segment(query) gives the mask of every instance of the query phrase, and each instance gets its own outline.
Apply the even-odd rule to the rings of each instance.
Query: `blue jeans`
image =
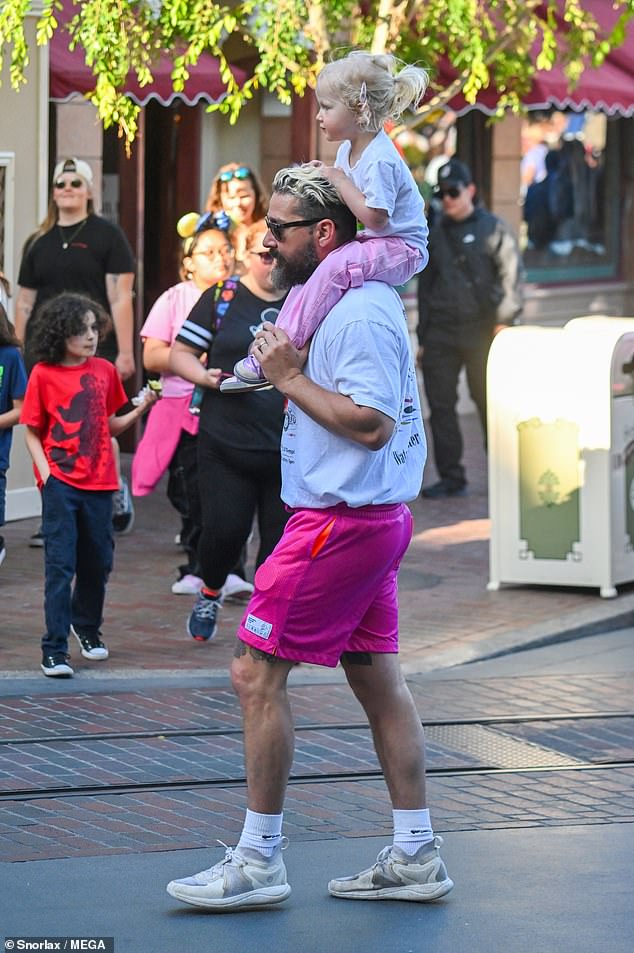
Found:
[[[42,531],[44,539],[45,567],[45,598],[44,602],[46,633],[42,639],[43,655],[66,653],[70,624],[88,635],[96,635],[101,625],[106,586],[113,562],[112,491],[80,490],[50,476],[42,490]]]

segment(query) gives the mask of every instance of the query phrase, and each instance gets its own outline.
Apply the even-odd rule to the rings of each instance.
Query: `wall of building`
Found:
[[[79,94],[67,102],[58,104],[56,108],[57,114],[56,161],[68,157],[77,157],[89,163],[93,173],[93,186],[92,195],[96,212],[100,212],[102,204],[103,144],[103,128],[98,116],[96,107]]]
[[[211,183],[221,165],[235,161],[252,167],[257,171],[261,171],[260,118],[260,104],[257,96],[241,110],[239,121],[232,126],[227,116],[217,111],[205,112],[202,122],[200,201],[200,208],[204,209],[207,196]]]
[[[35,19],[31,16],[26,19],[27,42],[30,48],[30,61],[27,71],[27,83],[17,93],[10,86],[8,64],[5,60],[0,89],[0,163],[4,166],[5,200],[3,217],[2,266],[15,294],[21,251],[28,236],[46,213],[48,186],[48,48],[37,47],[35,40]],[[40,507],[39,495],[34,485],[31,463],[24,444],[23,428],[18,426],[14,429],[11,465],[8,473],[7,520],[37,515]]]

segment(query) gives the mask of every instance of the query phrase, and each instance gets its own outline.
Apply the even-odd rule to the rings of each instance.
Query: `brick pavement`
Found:
[[[183,687],[86,694],[5,696],[0,703],[0,787],[5,793],[0,827],[0,859],[15,861],[204,847],[216,839],[233,842],[241,827],[245,798],[237,700],[225,687],[205,690]],[[631,676],[553,676],[434,681],[418,676],[410,682],[420,714],[429,726],[430,797],[437,831],[464,830],[634,821],[632,718],[607,718],[631,710]],[[391,812],[383,780],[371,776],[377,767],[359,706],[343,684],[318,685],[309,682],[291,687],[291,700],[298,728],[295,773],[304,777],[289,786],[284,829],[293,841],[389,834]],[[539,764],[552,764],[544,754],[562,754],[569,765],[621,758],[631,763],[611,770],[598,763],[594,770],[520,770],[499,774],[469,772],[484,762],[467,734],[471,729],[500,741],[517,744],[521,758],[537,752]],[[184,788],[46,796],[46,790],[73,786],[163,782],[181,778]],[[453,719],[497,719],[496,725],[463,727],[458,741],[443,722]],[[42,788],[45,796],[16,801],[14,792],[29,786]],[[192,778],[222,780],[219,786],[186,787]],[[204,727],[219,732],[214,736],[187,735]],[[129,732],[151,732],[150,738],[120,738]],[[447,777],[432,773],[440,768],[462,771]],[[330,771],[339,776],[325,785],[318,779]],[[541,715],[550,721],[512,721]],[[356,780],[343,776],[350,771],[363,775]],[[582,714],[585,720],[565,720]]]
[[[487,517],[486,462],[475,417],[463,419],[470,494],[463,498],[437,501],[417,500],[411,505],[415,518],[415,534],[401,571],[400,588],[402,661],[408,673],[422,672],[561,636],[561,632],[591,627],[612,628],[630,623],[634,615],[634,585],[622,586],[617,600],[601,600],[595,590],[557,587],[507,587],[498,592],[487,592],[489,523]],[[117,674],[196,671],[200,674],[228,670],[235,631],[242,609],[227,604],[224,608],[217,637],[211,644],[195,643],[185,635],[184,623],[192,599],[171,594],[170,589],[181,555],[172,541],[179,524],[162,490],[137,502],[136,526],[131,534],[118,540],[105,614],[104,634],[112,653],[106,664],[88,663],[73,651],[77,679]],[[42,628],[42,553],[26,546],[37,520],[23,520],[3,527],[8,553],[0,572],[0,671],[8,675],[38,672],[39,644]],[[425,479],[430,483],[436,478],[431,462]]]

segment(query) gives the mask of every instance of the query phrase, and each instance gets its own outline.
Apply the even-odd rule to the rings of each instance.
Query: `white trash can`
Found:
[[[634,318],[583,317],[572,320],[562,328],[514,327],[497,334],[490,352],[488,367],[488,437],[489,509],[491,520],[489,589],[496,590],[503,583],[598,587],[603,598],[617,596],[616,585],[634,580]]]

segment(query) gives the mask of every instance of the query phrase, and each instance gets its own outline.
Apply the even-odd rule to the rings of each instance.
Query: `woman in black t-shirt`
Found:
[[[25,345],[25,358],[28,366],[30,339],[43,304],[61,292],[74,292],[83,294],[99,303],[112,318],[114,326],[100,344],[98,354],[113,362],[124,380],[134,375],[133,334],[133,311],[134,257],[127,239],[120,228],[95,214],[92,197],[92,170],[84,160],[69,158],[58,163],[53,177],[52,194],[47,215],[36,231],[26,242],[19,273],[16,306],[16,332]]]
[[[236,355],[247,349],[264,320],[274,322],[285,299],[269,280],[274,260],[262,243],[267,230],[265,222],[260,220],[248,229],[246,241],[246,274],[238,281],[230,281],[204,292],[185,321],[171,349],[170,370],[204,388],[198,439],[198,474],[202,513],[202,529],[198,554],[204,585],[188,621],[188,632],[195,640],[206,641],[215,634],[221,601],[221,589],[249,536],[256,512],[260,541],[256,566],[261,564],[279,540],[288,516],[281,500],[280,441],[284,407],[283,396],[273,388],[228,398],[219,392],[220,381],[231,375]],[[208,355],[206,368],[198,360],[206,350]]]
[[[56,164],[47,216],[26,242],[19,271],[15,322],[16,334],[23,343],[25,363],[29,371],[34,363],[30,345],[44,304],[58,294],[65,292],[79,293],[97,302],[112,319],[112,326],[100,341],[97,354],[113,363],[124,381],[135,373],[133,334],[134,328],[133,293],[135,262],[129,242],[119,227],[95,214],[92,196],[93,175],[88,162],[75,158],[66,158]],[[127,482],[119,472],[120,486],[113,499],[113,527],[116,533],[123,534],[132,530],[134,511]],[[31,537],[29,546],[44,546],[40,530]],[[113,439],[113,451],[120,471],[117,441]]]

